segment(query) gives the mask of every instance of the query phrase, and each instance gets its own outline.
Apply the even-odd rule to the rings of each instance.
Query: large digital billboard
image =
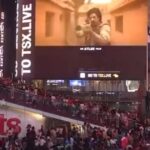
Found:
[[[147,41],[146,31],[147,29],[147,0],[110,0],[106,3],[102,3],[102,1],[91,1],[87,2],[86,0],[81,4],[79,6],[79,1],[71,0],[66,1],[60,0],[36,0],[35,9],[35,46],[49,46],[54,45],[52,46],[79,45],[93,46],[112,45],[145,45]],[[135,16],[138,14],[138,17]]]
[[[147,0],[108,0],[107,2],[102,0],[93,0],[89,1],[85,0],[31,0],[28,1],[24,0],[18,0],[17,7],[16,40],[16,51],[17,55],[16,68],[16,76],[23,78],[46,79],[77,79],[81,78],[96,79],[100,79],[106,76],[110,77],[114,75],[114,77],[119,76],[120,79],[146,80],[146,60],[147,30]],[[138,13],[138,17],[134,17],[137,15]]]

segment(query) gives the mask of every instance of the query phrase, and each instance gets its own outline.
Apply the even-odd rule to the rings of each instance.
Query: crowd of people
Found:
[[[14,84],[9,80],[5,81],[1,81],[0,95],[7,100],[16,103],[22,104],[28,107],[34,107],[35,109],[39,109],[44,108],[43,111],[48,111],[48,112],[67,116],[75,119],[84,121],[85,123],[83,126],[83,131],[82,133],[75,127],[71,129],[67,132],[57,133],[55,128],[48,130],[50,132],[45,132],[43,128],[36,132],[34,127],[30,125],[28,127],[26,136],[21,141],[16,138],[9,138],[1,140],[1,147],[9,147],[5,145],[14,146],[18,148],[27,150],[38,149],[46,149],[53,150],[57,149],[86,150],[143,150],[148,150],[150,147],[150,118],[139,118],[138,114],[136,110],[132,111],[127,111],[125,112],[101,102],[82,101],[79,99],[66,95],[57,95],[50,93],[41,92],[36,88],[31,87],[33,86],[22,84]],[[95,123],[106,129],[93,127],[89,123]],[[42,130],[42,134],[38,133]],[[51,134],[55,134],[55,136]]]
[[[12,132],[10,132],[10,128],[7,133],[7,137],[3,138],[0,139],[0,146],[1,150],[149,150],[150,148],[150,129],[145,129],[142,125],[138,125],[133,127],[128,130],[124,131],[119,128],[109,128],[106,130],[97,127],[93,127],[88,123],[85,122],[82,127],[84,131],[80,132],[80,130],[76,126],[72,126],[74,127],[68,129],[64,128],[61,130],[57,130],[57,128],[44,129],[42,125],[40,129],[35,129],[35,127],[29,124],[27,125],[26,130],[26,135],[22,138],[21,139]]]

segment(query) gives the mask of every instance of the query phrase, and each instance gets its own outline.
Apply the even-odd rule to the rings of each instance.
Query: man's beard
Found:
[[[93,28],[97,27],[98,23],[97,23],[93,21],[92,23],[91,21],[91,27]]]

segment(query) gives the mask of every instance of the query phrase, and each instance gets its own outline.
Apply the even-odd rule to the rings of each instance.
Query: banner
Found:
[[[23,78],[31,78],[32,72],[32,54],[34,42],[34,36],[33,38],[34,32],[34,1],[30,0],[26,1],[27,0],[19,0],[17,1],[16,12],[16,77]]]

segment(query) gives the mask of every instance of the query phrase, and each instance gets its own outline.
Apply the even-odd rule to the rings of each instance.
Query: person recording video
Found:
[[[79,26],[78,26],[76,30],[77,30],[77,36],[82,37],[80,36],[84,36],[85,40],[85,42],[84,44],[88,46],[95,46],[110,45],[110,27],[108,23],[102,23],[102,16],[101,11],[97,8],[94,8],[90,9],[87,13],[87,18],[86,23],[83,27]]]

